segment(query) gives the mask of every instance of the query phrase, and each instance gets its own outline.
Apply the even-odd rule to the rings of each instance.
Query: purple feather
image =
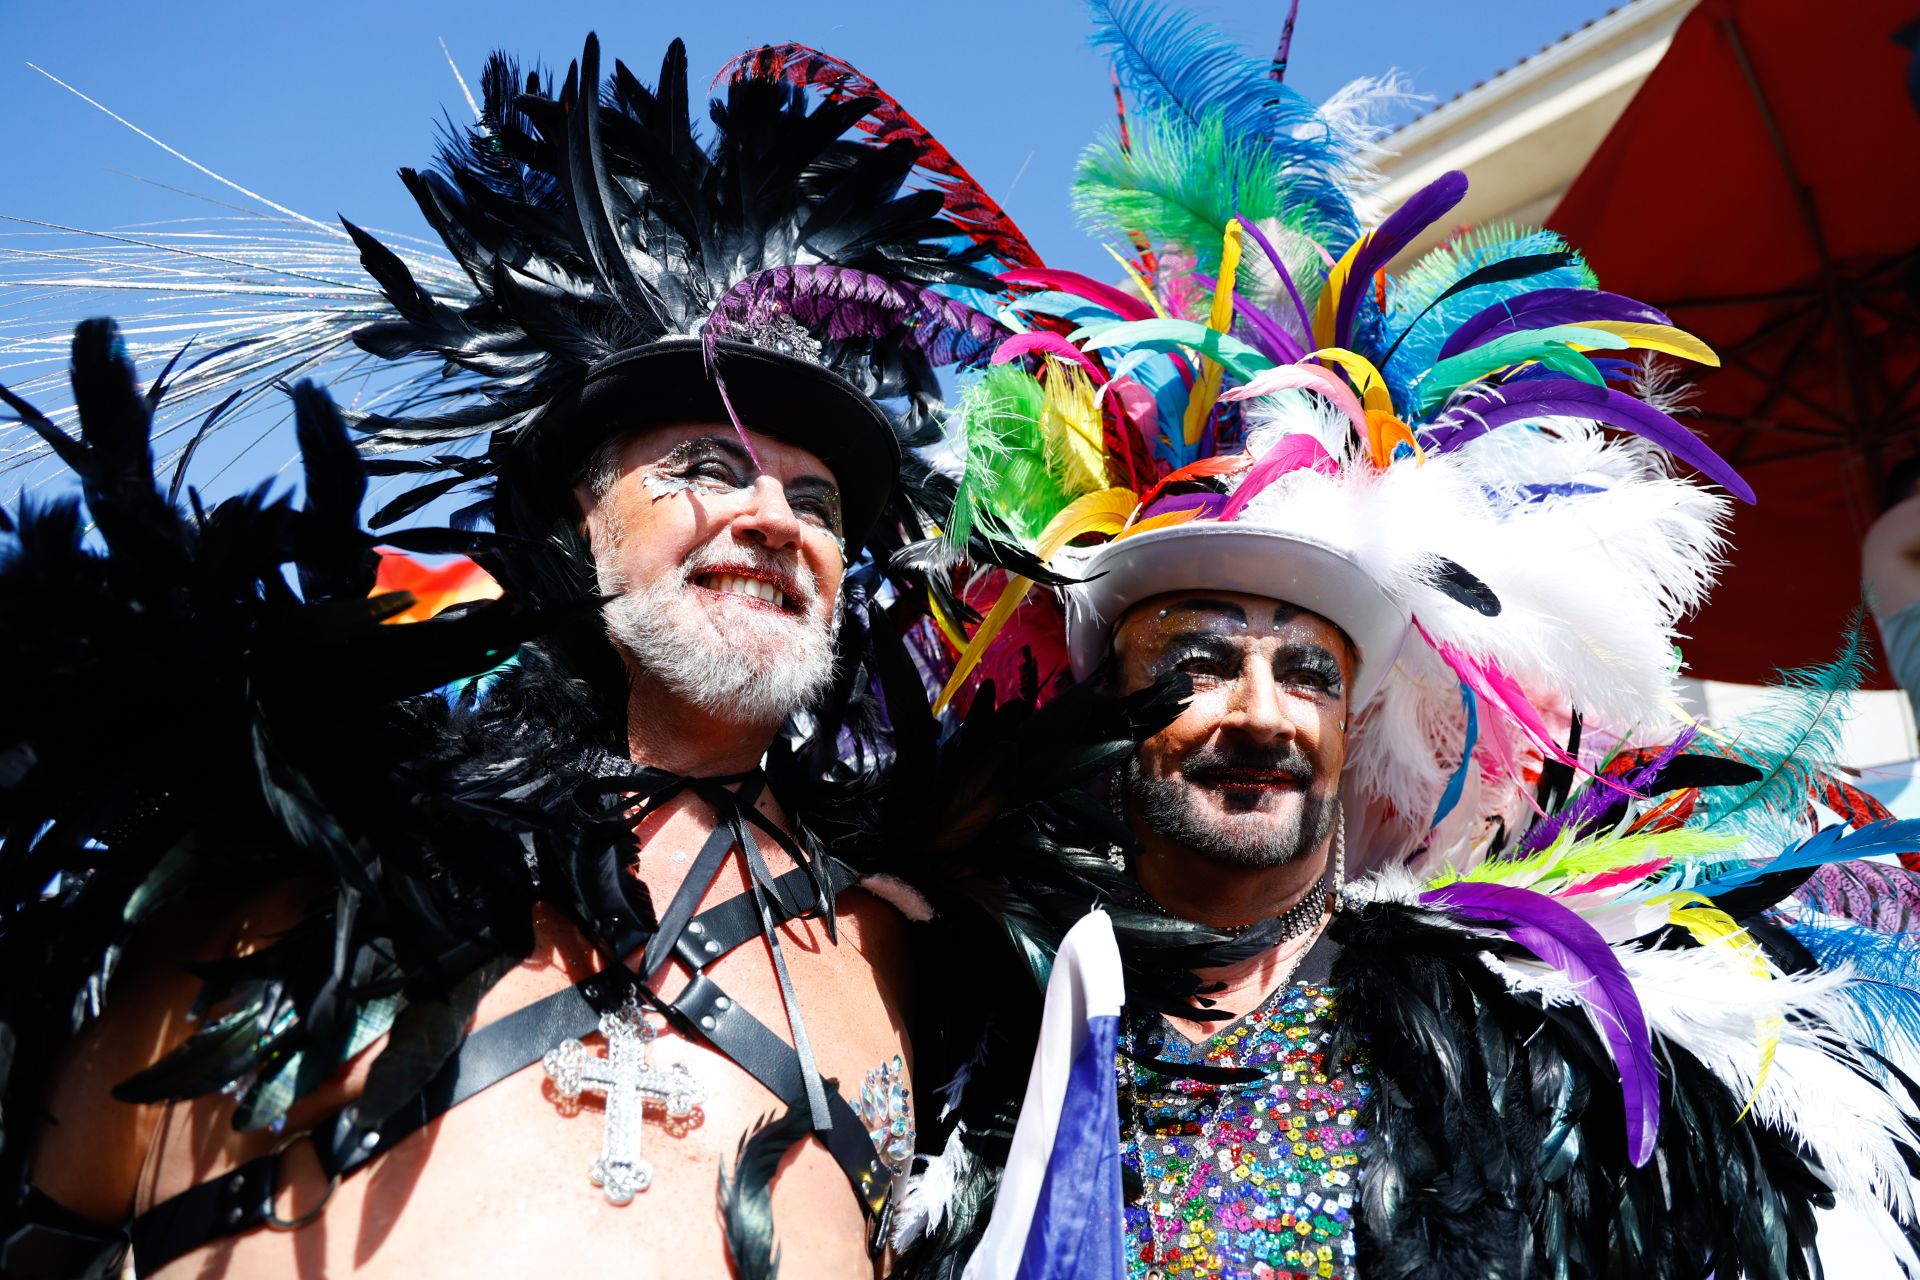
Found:
[[[1142,519],[1187,509],[1198,509],[1198,519],[1216,519],[1229,500],[1226,494],[1198,492],[1171,496],[1158,499],[1141,513]]]
[[[1658,309],[1624,296],[1595,290],[1571,288],[1552,288],[1531,291],[1496,303],[1473,315],[1454,331],[1440,349],[1437,362],[1510,332],[1596,320],[1671,325],[1671,319]]]
[[[780,266],[748,277],[731,288],[712,309],[706,329],[709,352],[720,337],[742,337],[775,322],[783,312],[822,340],[869,339],[920,352],[935,366],[982,364],[1011,332],[990,317],[927,288],[832,264]]]
[[[1911,933],[1920,914],[1920,876],[1900,865],[1874,862],[1827,864],[1816,869],[1808,884],[1799,891],[1799,896],[1817,909],[1845,917],[1883,934]]]
[[[1631,395],[1567,378],[1529,378],[1489,389],[1484,396],[1455,404],[1423,432],[1432,451],[1445,453],[1508,423],[1555,416],[1586,419],[1639,435],[1690,465],[1750,505],[1756,500],[1753,490],[1716,452],[1674,419]]]
[[[1310,338],[1313,331],[1311,317],[1280,254],[1253,220],[1237,216],[1236,220],[1261,249],[1273,271],[1284,286],[1295,308],[1301,324],[1301,332]]]
[[[1460,171],[1448,171],[1406,201],[1368,235],[1354,256],[1335,311],[1333,346],[1350,348],[1353,320],[1361,298],[1370,292],[1369,284],[1375,274],[1412,242],[1418,235],[1458,204],[1468,190],[1468,178]]]
[[[1660,1121],[1659,1075],[1652,1054],[1651,1037],[1639,999],[1621,963],[1603,937],[1575,912],[1544,894],[1509,886],[1459,882],[1422,894],[1423,903],[1470,921],[1494,926],[1514,942],[1573,980],[1588,1014],[1608,1046],[1621,1078],[1628,1152],[1634,1165],[1643,1166],[1653,1154]]]
[[[1546,848],[1568,825],[1577,830],[1623,802],[1619,790],[1595,784],[1590,786],[1555,813],[1535,824],[1519,842],[1511,857],[1522,857]],[[1696,730],[1690,726],[1660,750],[1654,758],[1622,780],[1621,786],[1630,792],[1642,793],[1657,780],[1660,774],[1693,740]]]
[[[1252,339],[1250,344],[1277,363],[1295,363],[1305,354],[1305,348],[1261,307],[1236,294],[1233,300],[1235,316],[1245,323],[1241,334]],[[1195,271],[1192,278],[1210,293],[1217,290],[1218,279]]]
[[[1270,315],[1257,305],[1237,296],[1234,301],[1235,314],[1244,321],[1255,346],[1278,363],[1295,363],[1305,354],[1305,348]]]

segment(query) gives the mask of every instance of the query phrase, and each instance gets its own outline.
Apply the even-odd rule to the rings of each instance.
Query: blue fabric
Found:
[[[1907,694],[1916,716],[1920,720],[1920,602],[1889,616],[1877,618],[1889,674]]]
[[[1119,1017],[1107,1015],[1088,1018],[1088,1034],[1080,1041],[1071,1065],[1061,1116],[1015,1280],[1126,1280],[1117,1094],[1114,1067]]]

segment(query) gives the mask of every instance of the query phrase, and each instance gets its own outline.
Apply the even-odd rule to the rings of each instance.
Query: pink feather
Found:
[[[1153,317],[1154,311],[1147,302],[1125,291],[1077,272],[1062,269],[1042,268],[1022,268],[1003,273],[997,278],[1006,284],[1035,286],[1068,293],[1094,302],[1126,320],[1145,320]]]
[[[1454,673],[1473,690],[1485,706],[1495,709],[1519,727],[1529,743],[1548,757],[1577,768],[1578,764],[1552,737],[1517,682],[1490,660],[1477,659],[1444,642],[1435,640],[1416,619],[1415,624],[1421,635]]]
[[[1246,384],[1223,393],[1221,400],[1238,401],[1261,397],[1285,390],[1306,390],[1323,396],[1344,414],[1353,426],[1358,439],[1363,442],[1368,439],[1367,421],[1362,404],[1345,382],[1331,370],[1315,365],[1292,364],[1277,366],[1259,373]]]
[[[1232,521],[1253,498],[1280,477],[1297,470],[1308,469],[1330,476],[1337,474],[1338,466],[1316,437],[1303,434],[1292,434],[1282,438],[1255,463],[1240,482],[1218,518],[1222,521]]]
[[[1662,870],[1673,862],[1671,858],[1659,858],[1641,864],[1613,869],[1575,882],[1553,895],[1561,898],[1598,892],[1635,883]]]
[[[1036,350],[1071,361],[1085,370],[1096,386],[1107,383],[1107,375],[1091,357],[1058,334],[1043,331],[1015,334],[996,347],[990,362],[995,365],[1007,363]]]

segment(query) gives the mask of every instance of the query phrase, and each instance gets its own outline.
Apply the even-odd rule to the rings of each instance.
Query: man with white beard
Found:
[[[375,453],[471,436],[482,446],[386,467],[483,483],[476,555],[507,592],[502,606],[396,629],[368,599],[372,541],[354,521],[366,481],[319,391],[297,389],[308,508],[291,543],[264,527],[213,541],[262,558],[227,595],[234,557],[196,573],[190,553],[140,561],[123,538],[105,561],[112,605],[44,615],[85,620],[116,608],[190,621],[180,643],[240,636],[234,655],[193,652],[196,674],[277,670],[269,657],[367,625],[363,652],[406,649],[400,667],[300,648],[301,679],[204,694],[173,666],[129,683],[111,713],[172,735],[144,746],[133,819],[20,849],[18,884],[47,884],[33,859],[58,845],[76,904],[0,902],[6,957],[23,995],[0,1006],[1,1165],[24,1175],[0,1219],[0,1269],[11,1275],[114,1274],[129,1243],[140,1276],[543,1274],[769,1274],[774,1242],[785,1277],[874,1274],[914,1142],[901,916],[812,831],[839,819],[823,794],[847,736],[881,760],[865,703],[894,679],[924,716],[924,695],[880,598],[918,599],[924,583],[886,583],[894,551],[940,515],[910,449],[936,438],[937,364],[982,360],[1005,333],[933,286],[991,287],[937,193],[910,189],[900,155],[857,129],[874,98],[823,103],[748,67],[723,92],[709,141],[691,133],[684,50],[670,48],[655,92],[621,69],[604,83],[593,39],[558,92],[498,57],[486,75],[484,119],[441,174],[405,176],[458,263],[433,279],[485,282],[480,295],[433,297],[399,256],[348,226],[390,309],[353,315],[352,341],[380,356],[422,355],[488,381],[455,409],[355,421]],[[0,786],[15,832],[60,829],[39,798],[69,795],[60,725],[87,719],[97,681],[51,688],[49,723],[7,718],[35,766]],[[119,335],[93,321],[76,337],[74,379],[88,445],[146,423],[145,398],[115,416],[92,411],[135,384]],[[487,611],[537,617],[538,639],[406,685],[422,654],[487,624]],[[145,928],[99,1002],[124,938],[94,926],[138,918],[151,875],[190,902]],[[185,691],[188,702],[252,707],[252,737],[218,717],[140,712],[140,699]],[[399,700],[511,654],[483,690]],[[236,624],[279,606],[317,610],[275,630]],[[126,486],[88,491],[107,528]],[[39,647],[49,623],[23,624],[0,642]],[[108,643],[84,621],[55,650]],[[163,503],[140,528],[170,536],[177,513]],[[51,580],[27,554],[0,569]]]

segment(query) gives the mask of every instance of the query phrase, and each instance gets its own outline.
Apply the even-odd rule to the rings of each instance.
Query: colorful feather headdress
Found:
[[[1518,821],[1547,762],[1589,769],[1567,739],[1576,714],[1589,747],[1670,738],[1677,627],[1705,599],[1721,552],[1726,498],[1669,468],[1674,458],[1744,500],[1752,490],[1689,431],[1631,390],[1649,353],[1714,364],[1714,354],[1651,307],[1600,290],[1576,253],[1548,232],[1507,231],[1463,235],[1394,276],[1386,266],[1461,200],[1467,179],[1449,172],[1363,235],[1349,195],[1364,179],[1365,149],[1224,42],[1147,4],[1100,5],[1101,35],[1131,96],[1121,130],[1086,153],[1075,198],[1094,225],[1127,234],[1129,290],[1058,271],[1020,269],[1002,278],[1027,289],[1001,315],[1018,332],[999,344],[960,406],[963,470],[949,536],[953,544],[1012,541],[1067,579],[1050,666],[1083,678],[1105,658],[1111,629],[1132,602],[1169,590],[1208,586],[1281,596],[1339,622],[1361,651],[1350,787],[1371,817],[1374,856],[1464,856],[1494,817]],[[970,638],[949,618],[958,658],[942,700],[963,690],[998,643],[1042,659],[1044,619],[1001,630],[1028,599],[1031,579],[1012,574]]]

